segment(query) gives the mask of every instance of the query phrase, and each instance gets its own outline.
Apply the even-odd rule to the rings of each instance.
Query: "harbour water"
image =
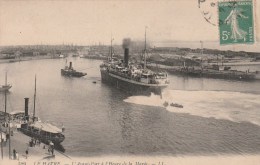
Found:
[[[77,156],[120,155],[202,155],[229,154],[255,154],[260,153],[260,81],[250,81],[252,82],[218,79],[192,78],[170,75],[169,78],[171,83],[163,93],[163,98],[154,95],[148,96],[131,96],[117,89],[101,83],[99,67],[102,61],[78,58],[70,58],[66,61],[72,61],[75,69],[86,72],[87,76],[79,78],[62,77],[59,70],[64,67],[66,59],[49,59],[0,64],[0,83],[4,83],[5,71],[8,71],[8,80],[13,86],[8,94],[7,111],[24,111],[24,97],[30,97],[29,109],[31,113],[33,108],[34,75],[37,74],[37,87],[36,116],[40,117],[42,121],[52,122],[59,126],[64,125],[66,139],[62,144],[68,155]],[[184,109],[177,109],[162,106],[164,101],[170,101],[183,104]],[[4,110],[4,94],[0,92],[0,108]],[[252,69],[260,70],[259,64]]]

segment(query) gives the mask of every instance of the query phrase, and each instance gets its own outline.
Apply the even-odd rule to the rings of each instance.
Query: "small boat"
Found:
[[[175,103],[171,103],[170,106],[179,108],[183,108],[183,105],[182,105]]]
[[[9,90],[12,86],[11,84],[7,84],[7,74],[6,72],[5,79],[5,84],[0,86],[0,92],[4,92]]]
[[[63,76],[76,77],[82,77],[86,75],[87,75],[87,73],[79,72],[73,69],[72,64],[72,63],[71,61],[69,67],[67,66],[66,65],[64,69],[61,69],[61,73]]]
[[[167,107],[169,104],[166,100],[163,104],[164,107]]]

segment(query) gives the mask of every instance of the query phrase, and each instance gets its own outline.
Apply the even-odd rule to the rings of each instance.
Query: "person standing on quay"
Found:
[[[54,154],[54,148],[51,148],[52,157]]]
[[[17,151],[16,154],[16,158],[19,162],[19,155]]]
[[[13,155],[14,161],[16,158],[16,151],[17,150],[13,149]]]
[[[26,154],[26,160],[28,156],[28,148],[25,152]]]

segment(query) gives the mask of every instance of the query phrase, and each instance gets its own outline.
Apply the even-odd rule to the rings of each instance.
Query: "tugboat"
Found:
[[[103,83],[111,84],[116,87],[129,93],[139,94],[144,94],[148,93],[149,94],[152,92],[156,94],[161,94],[162,89],[166,88],[169,83],[166,72],[154,72],[146,68],[146,62],[145,58],[146,50],[146,45],[144,52],[144,64],[143,66],[139,64],[135,63],[129,63],[129,51],[130,39],[123,39],[124,57],[124,61],[113,57],[112,48],[112,39],[111,42],[111,55],[109,59],[100,65],[101,77]]]
[[[72,64],[72,63],[71,61],[69,67],[67,66],[66,65],[64,69],[61,69],[61,75],[65,76],[74,77],[82,77],[86,75],[87,75],[87,73],[79,72],[73,69]]]
[[[24,115],[23,115],[20,127],[21,132],[33,138],[37,139],[46,144],[48,144],[51,142],[55,144],[60,145],[60,143],[64,141],[65,137],[62,132],[63,132],[63,130],[49,123],[45,122],[41,122],[38,117],[35,117],[35,110],[36,90],[36,77],[35,80],[35,84],[34,103],[33,116],[29,116],[28,112],[28,108],[29,98],[25,98],[25,108]],[[20,119],[21,117],[21,112],[18,112],[18,114],[13,114],[13,118],[17,118],[17,115]]]
[[[0,92],[4,92],[9,90],[12,86],[11,84],[7,84],[7,72],[5,75],[5,84],[0,86]]]

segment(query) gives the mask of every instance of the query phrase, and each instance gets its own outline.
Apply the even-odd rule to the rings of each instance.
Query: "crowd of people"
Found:
[[[41,141],[40,140],[35,138],[31,138],[31,140],[29,142],[27,149],[25,151],[25,155],[24,155],[26,159],[28,158],[29,154],[29,147],[33,147],[42,145],[41,144]],[[54,153],[54,145],[50,140],[48,147],[48,152],[51,156],[55,156]],[[14,148],[13,151],[12,159],[17,160],[19,160],[19,155],[18,153]],[[45,143],[43,146],[43,149],[46,149]]]

